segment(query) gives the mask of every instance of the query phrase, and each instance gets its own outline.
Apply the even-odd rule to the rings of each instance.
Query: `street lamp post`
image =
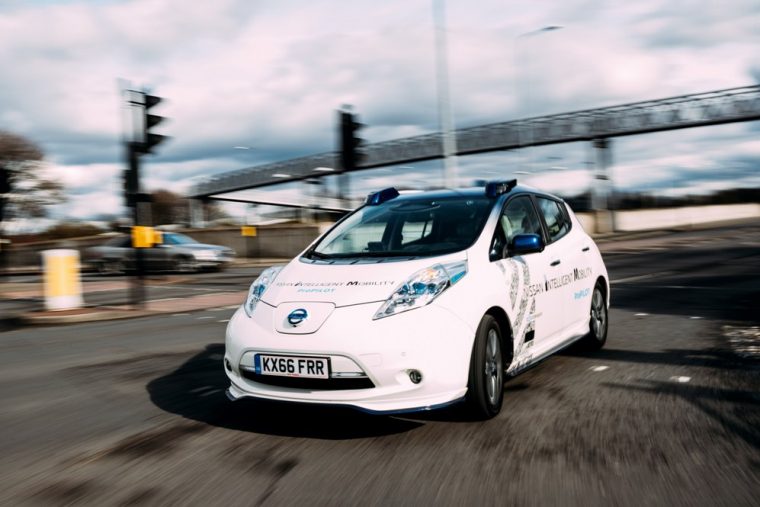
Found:
[[[516,104],[516,109],[519,105],[519,101],[522,94],[519,92],[520,88],[520,75],[518,71],[519,59],[519,43],[522,39],[536,36],[545,33],[559,30],[564,27],[557,25],[549,25],[538,29],[530,31],[517,35],[514,39],[513,57],[514,59],[514,80]],[[523,140],[522,131],[522,122],[517,124],[517,143],[518,149],[517,154],[522,147]],[[532,143],[533,131],[532,126],[527,132],[531,135],[526,144]],[[529,86],[528,91],[525,95],[525,101],[529,106]],[[529,162],[526,150],[525,161]],[[518,166],[523,164],[520,164],[518,159]],[[526,74],[530,74],[528,71]]]
[[[442,137],[442,144],[444,163],[444,186],[450,188],[456,186],[457,177],[456,146],[456,140],[453,125],[451,106],[449,95],[446,38],[445,33],[445,23],[444,0],[433,0],[433,12],[435,28],[437,84],[438,92],[438,107],[440,128]]]

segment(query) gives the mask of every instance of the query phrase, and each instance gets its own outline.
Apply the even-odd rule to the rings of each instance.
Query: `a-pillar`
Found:
[[[606,138],[593,139],[593,145],[595,153],[595,168],[591,191],[591,205],[594,212],[596,233],[607,233],[615,231],[614,201],[613,194],[613,185],[610,176],[610,167],[612,164],[612,153],[611,140]]]

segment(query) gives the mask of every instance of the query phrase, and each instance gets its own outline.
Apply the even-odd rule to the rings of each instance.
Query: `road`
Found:
[[[472,422],[457,408],[402,417],[375,417],[345,409],[252,402],[229,403],[222,393],[227,385],[221,366],[224,327],[232,309],[59,327],[26,328],[0,333],[0,505],[157,505],[405,504],[558,505],[756,505],[760,494],[760,331],[760,225],[607,243],[602,246],[613,283],[610,337],[604,350],[590,354],[572,347],[507,382],[503,413],[488,422]],[[218,284],[246,285],[249,281],[242,272],[219,277]],[[217,288],[213,274],[187,286]]]

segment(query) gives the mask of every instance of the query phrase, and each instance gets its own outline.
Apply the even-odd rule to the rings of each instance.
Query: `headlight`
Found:
[[[417,272],[406,281],[397,287],[388,299],[383,304],[373,318],[375,320],[424,306],[430,303],[446,289],[460,280],[467,272],[467,261],[462,261],[443,265],[437,264]]]
[[[268,287],[274,280],[283,267],[282,265],[268,268],[262,272],[256,280],[251,285],[245,302],[243,306],[244,310],[250,319],[255,308],[261,297]]]

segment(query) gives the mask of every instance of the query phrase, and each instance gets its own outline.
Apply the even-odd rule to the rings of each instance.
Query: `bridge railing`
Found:
[[[543,145],[639,134],[760,119],[760,85],[756,85],[619,105],[503,122],[460,129],[456,131],[457,153],[462,155]],[[325,175],[315,169],[324,167],[339,168],[338,153],[323,153],[270,164],[246,168],[212,177],[196,185],[190,192],[190,197],[207,197],[220,194]],[[371,144],[364,149],[365,157],[360,165],[359,170],[441,158],[443,154],[441,133],[433,133]]]

